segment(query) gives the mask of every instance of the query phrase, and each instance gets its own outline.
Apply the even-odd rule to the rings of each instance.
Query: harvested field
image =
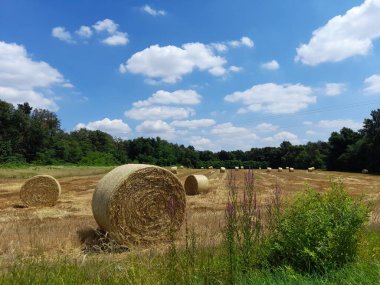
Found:
[[[91,211],[91,201],[93,192],[97,183],[104,175],[92,169],[95,173],[90,175],[84,170],[84,177],[79,170],[75,176],[57,175],[62,188],[60,199],[55,206],[30,208],[24,206],[19,197],[19,190],[25,179],[19,177],[13,178],[9,177],[0,179],[0,266],[3,260],[10,260],[20,255],[32,255],[36,254],[53,255],[63,254],[74,255],[81,255],[84,241],[93,236],[97,226]],[[303,191],[307,185],[319,191],[327,189],[331,180],[341,179],[349,193],[355,196],[364,195],[366,200],[375,201],[375,209],[371,220],[379,222],[380,212],[380,176],[337,172],[296,170],[292,173],[274,171],[269,173],[265,170],[255,170],[255,188],[261,201],[265,201],[277,183],[281,188],[284,196],[290,196],[299,191]],[[188,227],[194,228],[198,235],[211,243],[217,243],[221,241],[222,237],[220,230],[224,219],[224,210],[228,195],[225,185],[228,173],[220,173],[219,169],[178,169],[177,177],[183,183],[188,175],[193,174],[205,175],[209,180],[209,192],[198,195],[186,197],[186,218]],[[244,175],[248,170],[232,171],[235,176],[240,187],[244,186]],[[185,222],[179,233],[178,239],[180,243],[184,241],[185,231]]]

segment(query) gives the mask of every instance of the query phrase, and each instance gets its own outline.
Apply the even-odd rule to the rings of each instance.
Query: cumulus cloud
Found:
[[[210,139],[204,137],[198,136],[192,136],[189,141],[189,144],[193,146],[198,150],[208,150],[213,149],[214,146]]]
[[[120,26],[113,21],[114,20],[109,19],[105,19],[97,22],[93,25],[93,27],[97,32],[101,32],[105,31],[109,33],[109,34],[113,34],[118,30],[118,26]]]
[[[215,120],[211,119],[199,119],[197,120],[192,120],[176,121],[178,120],[171,122],[170,126],[171,125],[177,127],[179,127],[193,129],[208,127],[212,126],[216,124]]]
[[[222,66],[227,62],[224,58],[214,54],[213,49],[206,45],[201,43],[187,43],[180,47],[174,46],[165,46],[153,45],[141,51],[134,54],[124,63],[120,65],[119,70],[122,74],[128,72],[135,74],[141,74],[151,79],[158,79],[164,82],[173,84],[182,79],[183,76],[190,73],[195,69],[208,72],[215,76],[220,76],[226,74],[226,69]]]
[[[126,33],[120,32],[114,32],[116,33],[112,35],[101,41],[107,45],[113,46],[122,45],[126,45],[128,42],[128,38]]]
[[[262,64],[261,66],[263,69],[270,70],[275,70],[279,69],[280,65],[279,64],[276,60],[273,60]]]
[[[274,146],[278,146],[281,142],[286,141],[288,141],[292,143],[293,144],[299,144],[300,142],[297,136],[297,135],[294,134],[290,132],[284,131],[278,133],[273,136],[267,137],[263,139],[263,142]]]
[[[258,124],[255,128],[258,132],[273,132],[277,130],[278,128],[278,126],[276,126],[270,123],[260,123],[262,124]]]
[[[68,43],[74,43],[74,41],[70,32],[68,31],[63,27],[54,27],[52,30],[52,36],[59,39],[59,40],[64,41]]]
[[[55,86],[60,86],[64,87],[68,84],[72,85],[64,79],[63,75],[59,71],[52,67],[46,62],[33,60],[28,54],[26,50],[23,46],[12,43],[8,43],[0,41],[0,98],[14,104],[29,102],[33,107],[40,108],[45,108],[53,111],[57,111],[58,107],[51,93],[51,89]]]
[[[288,84],[280,85],[273,83],[269,83],[263,84],[256,85],[242,92],[238,91],[224,97],[226,102],[241,102],[246,106],[238,110],[238,113],[257,112],[263,112],[277,114],[291,114],[303,109],[316,102],[316,97],[312,95],[312,88],[299,84]]]
[[[313,35],[308,44],[301,44],[297,49],[296,61],[300,61],[305,64],[314,66],[324,62],[338,62],[350,57],[357,55],[367,55],[373,46],[373,41],[380,37],[380,29],[376,28],[380,25],[380,0],[365,0],[362,4],[347,11],[343,16],[339,15],[329,20],[327,24],[319,28],[313,32]]]
[[[89,130],[99,130],[111,134],[109,135],[118,136],[122,136],[124,137],[125,135],[130,133],[131,131],[130,127],[120,119],[116,119],[112,120],[108,118],[104,118],[104,119],[96,121],[90,122],[88,124],[80,123],[76,125],[75,129],[78,130],[82,128],[85,128]]]
[[[231,66],[227,69],[231,72],[239,72],[243,69],[241,67],[235,66]]]
[[[230,41],[229,40],[228,45],[235,48],[238,47],[245,46],[251,48],[255,47],[254,46],[254,42],[249,38],[250,37],[244,36],[239,40]]]
[[[345,91],[346,89],[346,84],[342,83],[327,83],[325,86],[325,91],[326,95],[331,96],[335,96],[339,95]]]
[[[368,94],[380,94],[380,75],[376,74],[375,74],[371,76],[367,78],[366,78],[364,82],[366,86],[364,90],[365,93]]]
[[[152,96],[145,100],[141,100],[134,103],[133,102],[133,106],[137,108],[144,107],[156,104],[165,105],[175,104],[176,105],[196,105],[200,103],[202,97],[196,91],[189,89],[191,90],[177,90],[173,92],[170,92],[162,90],[155,92]]]
[[[321,120],[315,125],[318,127],[331,130],[335,130],[337,131],[343,128],[344,127],[350,128],[354,130],[358,130],[359,129],[363,126],[361,122],[354,121],[351,119],[336,119],[334,120]]]
[[[157,10],[148,5],[145,5],[140,9],[144,12],[152,16],[165,16],[167,14],[165,10]]]
[[[93,33],[91,28],[87,26],[81,26],[75,33],[81,37],[85,38],[89,38],[91,37]]]
[[[139,120],[153,120],[174,119],[178,120],[185,119],[195,114],[194,110],[190,108],[175,107],[161,106],[148,106],[150,107],[133,108],[130,110],[125,112],[125,116],[126,116],[132,119]]]
[[[254,139],[258,138],[257,137],[253,132],[246,128],[242,127],[238,127],[234,126],[231,122],[226,122],[228,123],[224,123],[216,125],[211,131],[212,134],[215,134],[221,136],[232,136],[234,137],[232,139],[236,140],[238,136],[245,137],[249,136],[250,137]]]
[[[136,131],[145,133],[154,134],[167,133],[171,133],[175,132],[175,128],[174,128],[167,123],[161,120],[146,120],[136,127]]]

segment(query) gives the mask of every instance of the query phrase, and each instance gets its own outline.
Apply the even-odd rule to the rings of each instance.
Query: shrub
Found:
[[[342,183],[332,183],[330,188],[326,193],[321,194],[310,188],[305,192],[298,194],[293,202],[281,213],[276,225],[270,234],[268,241],[269,252],[268,257],[270,265],[279,265],[292,266],[295,270],[305,272],[317,272],[321,273],[331,269],[338,268],[355,259],[361,230],[368,216],[369,211],[368,207],[359,200],[355,200],[349,196],[343,187]]]

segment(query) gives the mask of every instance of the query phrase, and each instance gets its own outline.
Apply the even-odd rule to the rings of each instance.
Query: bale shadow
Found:
[[[78,236],[82,244],[81,250],[85,253],[120,253],[125,252],[130,250],[127,246],[119,244],[110,237],[109,233],[100,229],[86,228],[85,229],[81,229],[77,231]]]
[[[16,209],[21,209],[28,208],[28,206],[27,205],[19,204],[13,204],[12,207]]]

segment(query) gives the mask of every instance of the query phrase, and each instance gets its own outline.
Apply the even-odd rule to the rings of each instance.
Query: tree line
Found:
[[[293,145],[287,141],[282,142],[279,147],[267,147],[259,148],[253,147],[247,151],[228,151],[222,150],[218,152],[195,150],[194,146],[187,146],[170,143],[160,138],[139,138],[128,140],[113,137],[105,132],[82,129],[70,132],[64,132],[61,128],[60,121],[55,113],[42,109],[33,109],[28,103],[20,104],[16,107],[0,99],[0,164],[22,164],[30,163],[47,165],[54,164],[111,165],[130,163],[145,163],[163,166],[178,165],[196,168],[212,166],[217,167],[223,166],[230,168],[237,166],[243,166],[247,168],[283,167],[287,166],[304,169],[311,166],[328,170],[347,171],[360,171],[365,168],[371,172],[380,173],[380,109],[372,111],[369,118],[364,120],[362,129],[355,131],[349,128],[343,128],[338,132],[332,132],[327,142],[309,142],[303,145]]]

